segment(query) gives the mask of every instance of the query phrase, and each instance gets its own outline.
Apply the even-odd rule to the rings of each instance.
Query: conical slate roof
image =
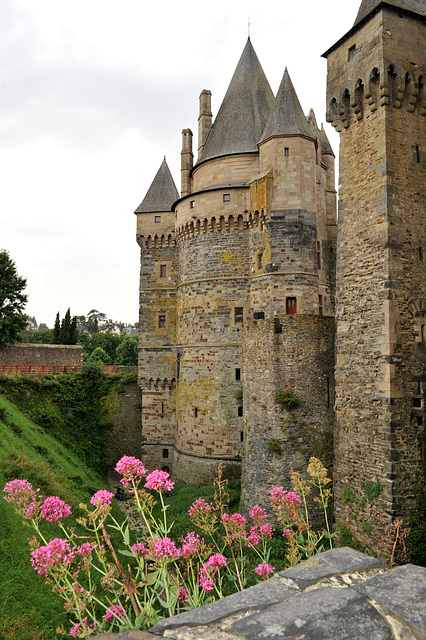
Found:
[[[291,135],[303,135],[315,139],[303,111],[288,73],[287,68],[286,69],[267,123],[263,133],[260,143],[274,136]]]
[[[383,3],[383,0],[362,0],[354,25],[356,25],[366,17],[381,4],[386,4],[417,13],[421,15],[426,15],[426,5],[425,0],[385,0]]]
[[[335,155],[332,148],[327,136],[324,130],[323,125],[321,125],[320,134],[321,155],[331,155],[335,157]]]
[[[274,101],[273,93],[249,38],[247,42],[223,101],[208,137],[199,163],[215,157],[232,154],[257,151],[257,144],[267,121]]]
[[[179,195],[165,158],[162,163],[142,202],[134,213],[140,213],[170,211],[173,203],[179,198]]]

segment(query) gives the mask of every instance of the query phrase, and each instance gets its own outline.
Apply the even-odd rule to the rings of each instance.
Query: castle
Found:
[[[422,0],[363,0],[352,29],[324,54],[328,62],[327,119],[340,133],[340,191],[337,217],[333,151],[313,112],[304,114],[286,68],[275,98],[249,38],[214,122],[209,90],[200,94],[197,160],[193,155],[193,133],[187,128],[182,133],[180,197],[165,159],[136,213],[138,243],[141,249],[139,382],[142,395],[142,446],[145,465],[169,469],[177,482],[211,482],[220,462],[229,476],[243,474],[243,506],[263,501],[271,484],[288,483],[288,469],[304,469],[310,454],[330,461],[334,449],[335,517],[344,521],[351,509],[342,491],[349,486],[359,498],[366,483],[380,482],[374,515],[382,531],[397,517],[406,516],[413,503],[413,487],[425,477],[424,405],[426,336],[425,114],[425,6]],[[363,535],[361,522],[354,524],[358,536]]]

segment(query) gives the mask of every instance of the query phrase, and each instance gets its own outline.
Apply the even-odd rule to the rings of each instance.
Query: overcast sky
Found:
[[[196,137],[199,93],[203,88],[212,90],[212,111],[216,114],[246,42],[250,23],[250,38],[275,94],[286,65],[305,113],[313,107],[319,124],[325,120],[326,61],[320,55],[352,27],[361,0],[307,0],[303,2],[219,0],[211,3],[189,1],[103,0],[0,0],[0,249],[8,249],[20,275],[27,277],[27,313],[52,328],[57,310],[63,316],[69,306],[73,315],[85,315],[94,307],[113,320],[132,323],[138,320],[138,287],[139,249],[135,241],[136,218],[133,213],[145,195],[165,155],[179,191],[180,185],[181,129],[191,127]],[[337,156],[339,139],[330,125],[323,123]]]

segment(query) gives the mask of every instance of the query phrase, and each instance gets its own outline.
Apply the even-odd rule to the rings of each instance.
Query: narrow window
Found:
[[[426,332],[425,325],[421,325],[420,329],[421,341],[422,342],[426,342]]]
[[[223,202],[230,202],[230,194],[223,194]]]
[[[424,255],[423,248],[421,245],[419,248],[418,246],[418,251],[419,259],[420,261],[424,261]]]
[[[176,378],[179,379],[180,375],[180,369],[181,353],[178,352],[176,356]]]
[[[160,264],[160,276],[161,278],[165,278],[167,273],[167,266],[162,264],[161,266]]]
[[[161,468],[161,472],[162,471],[169,473],[170,473],[170,468],[168,466],[164,466]],[[166,496],[170,495],[166,493]]]
[[[236,368],[235,371],[235,380],[241,380],[241,370],[240,368]]]
[[[242,417],[243,415],[243,408],[242,406],[238,406],[237,408],[238,412],[238,417]]]
[[[196,419],[198,416],[198,409],[199,408],[195,407],[193,409],[193,414]]]
[[[161,406],[161,415],[164,416],[164,403],[162,403]]]
[[[286,147],[284,149],[284,155],[285,157],[289,157],[289,149],[290,148]]]
[[[419,163],[420,163],[420,150],[419,145],[417,145],[415,146],[416,158],[416,162]]]
[[[286,313],[289,315],[293,314],[297,314],[297,301],[296,297],[290,297],[286,298]]]
[[[162,452],[162,457],[166,459],[169,457],[169,450],[166,448],[164,448]]]
[[[190,202],[190,206],[191,210],[193,208],[195,208],[195,202],[196,201],[192,200]]]
[[[261,270],[262,269],[263,257],[263,252],[259,252],[257,255],[257,270]]]
[[[355,44],[350,47],[349,46],[348,53],[348,60],[350,60],[355,56],[356,50],[356,46]]]
[[[317,267],[319,271],[321,268],[321,244],[318,240],[316,243]]]
[[[235,307],[234,315],[234,319],[235,323],[242,323],[243,321],[243,311],[244,311],[243,307]]]
[[[319,315],[323,315],[323,296],[319,294],[318,299],[319,311]]]
[[[254,312],[253,316],[255,320],[258,320],[265,319],[265,312],[261,311],[263,312]]]
[[[240,433],[240,442],[243,442],[244,438],[244,434],[242,430]]]
[[[159,216],[155,216],[155,223],[160,223],[161,221],[161,216],[157,215]]]
[[[166,315],[162,314],[161,313],[158,317],[158,327],[161,328],[165,328],[166,326]]]

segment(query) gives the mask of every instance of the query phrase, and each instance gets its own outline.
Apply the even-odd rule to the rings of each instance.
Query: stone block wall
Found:
[[[341,132],[339,226],[337,243],[336,362],[335,508],[337,520],[344,521],[366,546],[380,547],[384,532],[396,517],[408,518],[415,484],[424,481],[425,460],[424,395],[426,353],[424,341],[426,282],[425,264],[422,258],[426,241],[425,197],[426,173],[424,138],[426,97],[420,76],[426,64],[424,20],[385,6],[357,29],[353,30],[328,53],[328,120]],[[382,490],[373,502],[367,501],[367,509],[354,522],[350,520],[353,504],[343,497],[345,486],[354,490],[358,501],[366,497],[365,485],[379,481]],[[363,524],[374,521],[374,528],[367,536]]]
[[[83,361],[83,349],[81,345],[50,345],[36,344],[18,343],[8,346],[0,346],[0,364],[14,364],[39,366],[43,365],[54,366],[52,365],[70,367],[81,366]]]
[[[282,485],[290,489],[289,469],[305,472],[310,456],[319,457],[327,465],[331,465],[332,455],[334,388],[333,377],[334,355],[334,323],[332,318],[294,315],[281,318],[279,325],[271,320],[246,323],[243,335],[243,367],[244,435],[242,473],[242,504],[245,511],[256,502],[268,508],[268,492],[272,485]],[[290,411],[275,402],[277,390],[291,390],[300,401],[299,407]]]

